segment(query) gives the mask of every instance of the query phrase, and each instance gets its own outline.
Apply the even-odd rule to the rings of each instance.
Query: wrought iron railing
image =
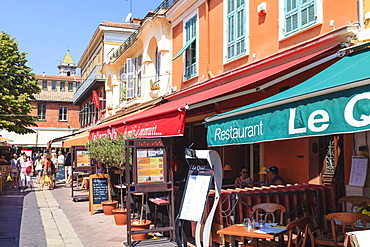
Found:
[[[140,29],[130,35],[128,39],[116,50],[115,50],[109,58],[109,62],[111,63],[115,61],[117,59],[134,44],[137,40],[137,36],[140,30]],[[174,5],[178,0],[164,0],[155,10],[150,12],[145,16],[143,20],[146,20],[144,19],[154,16],[157,12],[158,14],[161,10],[165,10],[168,9]]]

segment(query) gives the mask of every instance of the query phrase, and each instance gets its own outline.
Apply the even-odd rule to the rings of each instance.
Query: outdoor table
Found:
[[[169,203],[169,198],[149,198],[149,201],[155,204],[155,210],[154,214],[155,218],[154,222],[155,228],[157,225],[157,212],[158,206],[167,206],[171,203]],[[162,215],[162,227],[163,225],[163,213]],[[167,211],[168,213],[168,209],[167,207]]]
[[[262,228],[258,229],[252,229],[251,231],[247,231],[245,226],[240,224],[236,224],[217,231],[217,234],[231,235],[231,240],[232,246],[238,246],[235,237],[236,236],[252,238],[256,239],[255,244],[256,242],[256,246],[258,246],[258,239],[274,239],[279,236],[282,235],[287,232],[286,228],[282,226],[272,226],[276,224],[270,224],[266,223],[266,226]]]
[[[370,230],[360,230],[358,231],[347,232],[346,234],[346,238],[345,239],[344,246],[349,247],[354,247],[367,246],[368,243],[370,238],[369,239]]]

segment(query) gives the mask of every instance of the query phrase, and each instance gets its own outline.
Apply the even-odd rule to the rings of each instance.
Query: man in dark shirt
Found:
[[[285,184],[283,179],[282,177],[278,175],[278,167],[274,166],[270,166],[265,170],[267,173],[267,177],[270,182],[270,185],[283,185]]]

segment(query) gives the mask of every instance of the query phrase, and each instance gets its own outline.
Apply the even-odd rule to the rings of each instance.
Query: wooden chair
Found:
[[[288,233],[288,242],[287,247],[292,247],[294,241],[296,247],[305,247],[311,245],[311,247],[314,247],[314,238],[311,231],[310,226],[310,221],[311,221],[309,216],[308,216],[301,218],[294,221],[288,224],[286,228],[289,232]],[[299,229],[296,233],[294,232],[297,227]],[[309,237],[310,241],[308,243],[308,239]]]
[[[301,203],[304,216],[305,216],[309,217],[311,221],[310,226],[311,232],[316,235],[321,235],[322,233],[320,226],[317,219],[316,212],[316,204],[311,200],[305,200]]]
[[[344,246],[344,240],[346,233],[347,229],[350,229],[351,231],[356,230],[354,225],[358,220],[362,220],[362,225],[361,229],[366,229],[366,223],[370,221],[370,216],[364,214],[348,212],[341,212],[337,213],[332,213],[326,216],[326,218],[331,224],[331,234],[327,235],[321,235],[315,238],[315,244],[322,245],[336,246],[341,245],[339,246]]]
[[[260,219],[259,212],[263,211],[265,213],[265,217],[264,218],[265,222],[268,222],[269,216],[272,218],[272,223],[278,223],[282,225],[283,223],[283,215],[286,211],[286,209],[283,205],[275,203],[259,203],[261,204],[257,204],[252,207],[252,211],[256,213],[256,221],[257,223]],[[276,247],[280,244],[279,243],[274,241],[268,241],[264,240],[258,242],[258,246],[269,247]],[[279,221],[276,221],[275,213],[279,213]],[[245,246],[256,246],[254,241],[250,243],[251,244]]]
[[[259,203],[261,204],[257,204],[252,207],[252,211],[256,212],[256,221],[260,220],[259,217],[259,213],[262,209],[265,213],[265,217],[264,219],[266,223],[270,215],[273,223],[276,223],[283,224],[283,215],[286,211],[286,209],[283,205],[275,203]],[[275,221],[275,212],[279,212],[279,222]]]
[[[351,204],[351,211],[349,212],[354,212],[352,211],[356,208],[354,207],[359,207],[360,204],[364,202],[365,202],[368,204],[370,204],[370,198],[362,196],[345,196],[347,197],[343,197],[338,200],[338,203],[342,205],[342,211],[344,212],[348,211],[346,209],[346,204],[349,203]]]

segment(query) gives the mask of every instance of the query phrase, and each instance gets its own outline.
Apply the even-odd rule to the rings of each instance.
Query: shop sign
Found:
[[[207,140],[209,146],[214,146],[243,144],[267,141],[302,137],[354,132],[366,130],[370,129],[370,88],[368,85],[365,92],[359,88],[344,92],[340,92],[333,95],[327,95],[316,98],[312,98],[302,102],[297,102],[280,106],[270,109],[240,115],[226,119],[213,121],[208,123],[208,129]]]

